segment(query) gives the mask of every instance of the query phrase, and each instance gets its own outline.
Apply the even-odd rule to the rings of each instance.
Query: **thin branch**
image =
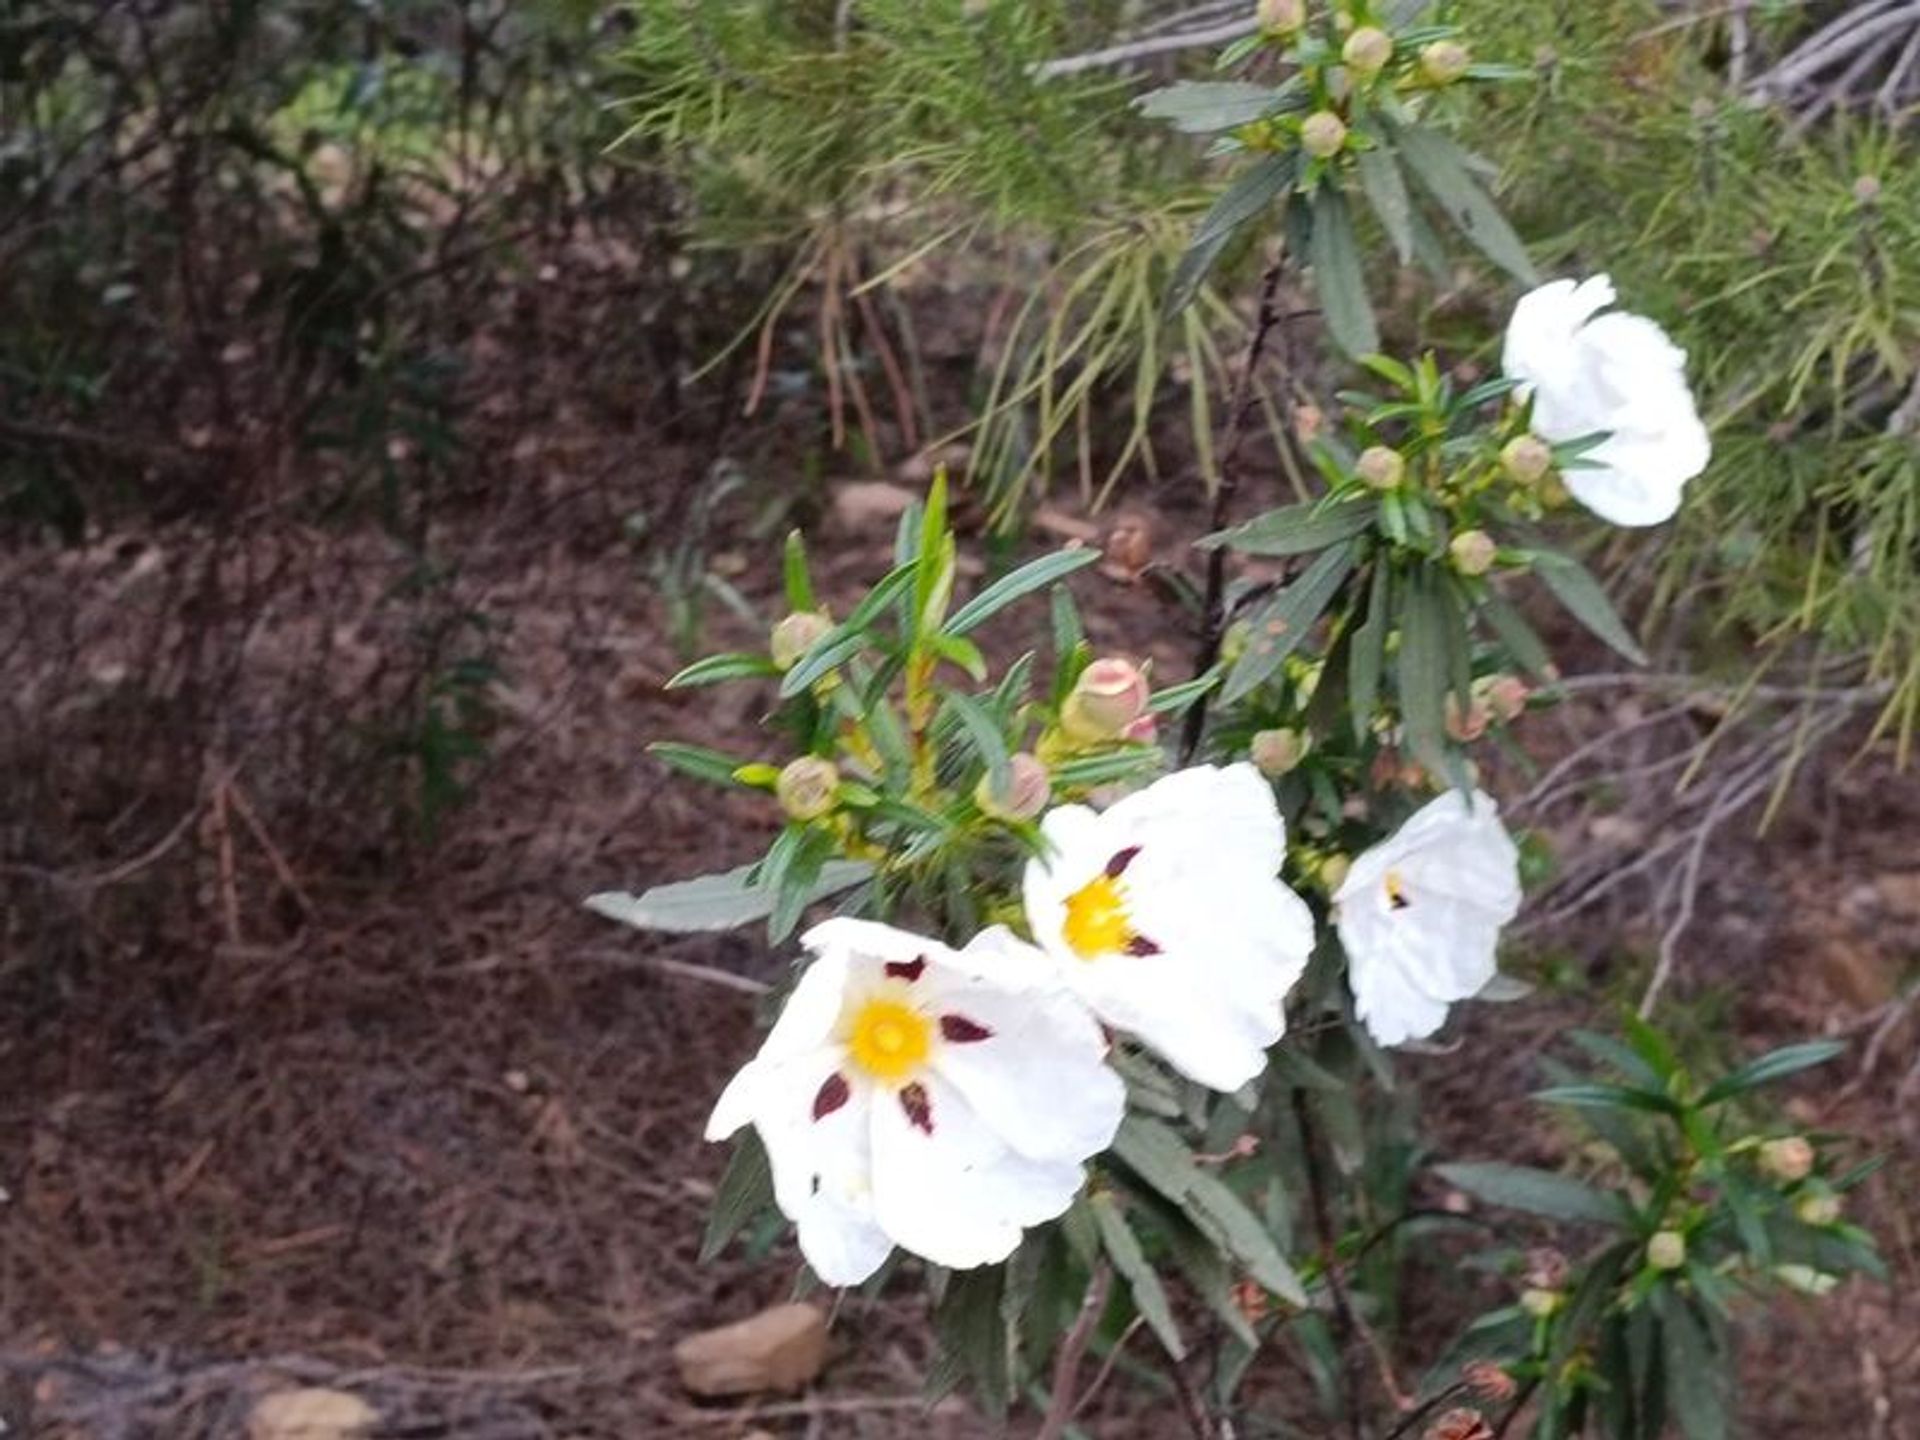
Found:
[[[1252,19],[1241,19],[1210,26],[1132,40],[1097,50],[1044,62],[1033,69],[1036,78],[1046,80],[1094,69],[1123,65],[1139,60],[1188,49],[1228,43],[1255,31],[1258,23]]]
[[[1079,1366],[1096,1327],[1105,1310],[1113,1279],[1111,1267],[1103,1261],[1096,1265],[1080,1310],[1056,1357],[1049,1405],[1035,1440],[1060,1440],[1077,1408],[1075,1394]]]
[[[1360,1440],[1363,1434],[1360,1410],[1360,1376],[1351,1345],[1357,1329],[1357,1319],[1342,1276],[1328,1198],[1326,1180],[1317,1133],[1304,1090],[1293,1091],[1293,1108],[1301,1133],[1302,1156],[1312,1212],[1320,1245],[1322,1266],[1334,1304],[1336,1337],[1345,1388],[1344,1407],[1351,1440]]]

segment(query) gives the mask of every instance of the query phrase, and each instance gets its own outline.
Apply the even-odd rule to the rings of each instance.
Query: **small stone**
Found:
[[[770,1390],[793,1390],[804,1386],[818,1375],[826,1359],[827,1325],[823,1312],[805,1302],[774,1306],[743,1321],[690,1335],[674,1346],[673,1358],[684,1388],[703,1397],[735,1396]]]
[[[248,1440],[353,1440],[368,1433],[381,1418],[373,1408],[357,1396],[347,1392],[322,1388],[306,1388],[273,1392],[258,1400],[248,1420]]]
[[[915,499],[914,493],[902,486],[883,481],[851,481],[839,485],[833,493],[832,508],[834,519],[845,529],[858,532],[891,526]]]

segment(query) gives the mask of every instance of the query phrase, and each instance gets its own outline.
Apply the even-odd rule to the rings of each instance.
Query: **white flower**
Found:
[[[1503,357],[1504,374],[1522,383],[1517,393],[1533,400],[1532,428],[1543,439],[1559,443],[1604,431],[1610,437],[1583,457],[1589,467],[1569,468],[1562,477],[1573,495],[1602,518],[1626,527],[1659,524],[1676,513],[1685,483],[1705,469],[1711,451],[1708,434],[1697,413],[1685,376],[1686,355],[1653,320],[1625,312],[1598,313],[1616,301],[1609,277],[1600,274],[1579,283],[1564,279],[1547,283],[1520,298],[1507,328]]]
[[[1049,852],[1027,863],[1023,894],[1031,931],[1065,980],[1105,1022],[1136,1035],[1186,1075],[1217,1090],[1234,1091],[1263,1070],[1265,1052],[1285,1032],[1284,997],[1303,972],[1315,941],[1309,907],[1277,878],[1285,853],[1283,828],[1270,788],[1249,763],[1222,768],[1196,767],[1177,772],[1099,812],[1080,806],[1061,806],[1046,814],[1041,827]]]
[[[1516,848],[1498,819],[1495,801],[1477,790],[1470,799],[1452,790],[1417,811],[1392,837],[1358,856],[1335,895],[1335,923],[1346,954],[1357,1015],[1377,1042],[1388,1046],[1431,1035],[1443,1024],[1450,1004],[1476,995],[1495,977],[1498,932],[1518,912],[1521,896]]]
[[[777,1204],[797,1225],[800,1248],[815,1273],[829,1285],[855,1284],[875,1271],[895,1244],[949,1268],[968,1268],[1002,1260],[1017,1247],[1023,1229],[1063,1214],[1083,1183],[1083,1161],[1109,1146],[1124,1111],[1124,1086],[1104,1062],[1107,1043],[1095,1020],[1054,981],[1039,954],[1001,929],[986,931],[961,952],[886,925],[842,917],[816,926],[801,941],[815,955],[758,1055],[733,1078],[716,1105],[706,1131],[712,1141],[754,1124],[769,1153]]]

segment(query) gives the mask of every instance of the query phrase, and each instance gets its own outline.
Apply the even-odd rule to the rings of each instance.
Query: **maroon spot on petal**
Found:
[[[1116,852],[1107,863],[1104,871],[1109,878],[1116,878],[1122,875],[1136,857],[1142,847],[1135,845]]]
[[[844,1076],[835,1072],[827,1078],[818,1091],[813,1103],[812,1114],[814,1120],[818,1121],[833,1113],[845,1105],[850,1097],[850,1088]]]
[[[930,1099],[924,1087],[918,1083],[909,1083],[898,1092],[901,1105],[910,1123],[930,1136],[934,1130]]]
[[[1126,949],[1129,955],[1144,957],[1162,954],[1162,948],[1153,940],[1143,935],[1135,934],[1128,939]]]
[[[902,979],[910,983],[915,982],[920,978],[927,964],[926,958],[922,956],[910,962],[887,962],[884,966],[885,974],[891,978]]]
[[[989,1039],[993,1032],[988,1028],[966,1017],[956,1014],[951,1014],[940,1017],[940,1030],[944,1039],[953,1043],[973,1043]]]

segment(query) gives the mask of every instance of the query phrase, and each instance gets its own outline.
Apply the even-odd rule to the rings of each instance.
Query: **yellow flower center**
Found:
[[[1405,883],[1398,871],[1389,870],[1384,877],[1384,888],[1390,907],[1395,911],[1407,908],[1411,904],[1406,892]]]
[[[1135,938],[1126,908],[1124,889],[1117,877],[1103,873],[1068,897],[1063,932],[1068,945],[1083,959],[1093,959],[1102,955],[1126,951]]]
[[[855,1064],[875,1078],[888,1082],[901,1080],[919,1068],[929,1053],[932,1031],[931,1023],[913,1008],[894,1000],[878,998],[866,1001],[855,1013],[849,1028],[848,1051]]]

